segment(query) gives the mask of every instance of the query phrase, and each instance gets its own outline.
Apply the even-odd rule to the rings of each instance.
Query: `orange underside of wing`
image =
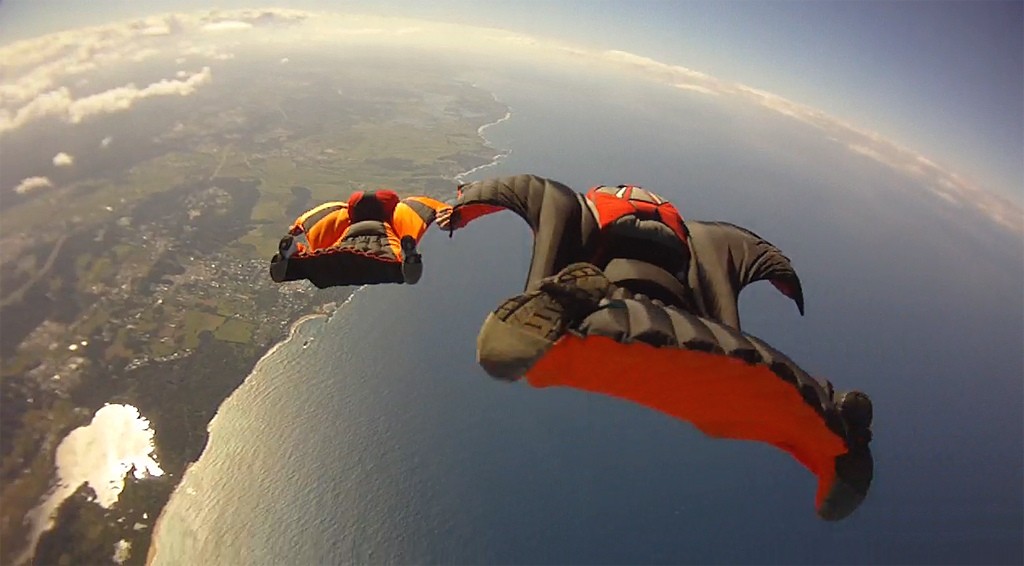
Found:
[[[817,502],[819,506],[835,478],[834,459],[847,451],[843,440],[829,429],[822,418],[803,399],[796,389],[763,366],[754,366],[726,356],[672,348],[656,348],[643,343],[623,344],[606,337],[565,335],[528,373],[527,380],[535,387],[565,386],[629,400],[691,423],[704,433],[717,437],[765,442],[789,453],[818,477]]]

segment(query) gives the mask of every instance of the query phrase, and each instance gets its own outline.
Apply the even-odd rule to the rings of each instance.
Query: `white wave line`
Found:
[[[296,336],[299,327],[305,322],[323,317],[325,323],[353,300],[356,294],[365,289],[368,285],[363,285],[358,287],[339,305],[330,314],[318,313],[304,315],[291,324],[287,337],[272,346],[256,363],[253,369],[246,378],[260,371],[262,364],[278,350],[293,340]],[[212,419],[207,430],[214,423]]]
[[[499,152],[493,157],[491,161],[456,175],[454,179],[457,183],[461,183],[465,177],[484,169],[495,166],[512,153],[511,149],[507,149]],[[491,141],[486,138],[484,131],[505,121],[511,118],[512,113],[510,108],[502,117],[492,122],[480,126],[477,130],[478,135],[485,141],[484,145],[489,148],[495,149]]]
[[[353,290],[351,294],[340,304],[327,316],[328,321],[332,319],[343,308],[353,301],[356,294],[366,289],[369,285],[365,284],[360,286]]]

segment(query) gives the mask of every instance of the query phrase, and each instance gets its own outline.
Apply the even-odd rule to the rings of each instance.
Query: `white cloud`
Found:
[[[19,109],[12,115],[8,114],[0,115],[0,133],[18,128],[35,120],[48,116],[66,113],[73,101],[67,88],[62,87],[59,89],[41,94]]]
[[[134,62],[140,62],[159,54],[160,54],[160,50],[153,48],[145,48],[137,51],[130,56],[130,60]]]
[[[608,50],[594,54],[600,59],[606,62],[627,66],[640,70],[661,75],[690,78],[694,81],[711,83],[716,86],[721,86],[725,84],[705,74],[685,67],[663,63],[650,58],[619,50]]]
[[[41,189],[48,188],[52,188],[53,186],[52,182],[47,177],[40,177],[30,177],[23,180],[14,190],[17,194],[24,194]]]
[[[210,45],[205,45],[201,46],[195,45],[190,45],[182,50],[182,53],[186,55],[195,55],[216,60],[227,60],[235,58],[233,54],[221,51],[218,47]]]
[[[960,200],[956,199],[952,194],[941,190],[936,190],[935,192],[937,196],[954,206],[961,207],[963,206]]]
[[[61,152],[54,156],[53,161],[54,166],[61,167],[71,166],[74,162],[74,157],[64,152]]]
[[[219,21],[206,24],[201,28],[205,31],[231,31],[252,29],[253,25],[248,22],[233,20],[227,20],[223,21]]]
[[[137,32],[127,28],[115,27],[101,27],[67,31],[14,43],[0,49],[0,75],[5,78],[0,87],[0,105],[7,107],[33,99],[42,93],[54,89],[57,85],[71,77],[126,59],[149,56],[149,50],[133,44],[128,39]]]
[[[139,34],[146,36],[163,36],[170,35],[172,32],[171,28],[164,22],[158,22],[150,26],[140,29]]]
[[[867,157],[876,161],[885,161],[885,156],[877,151],[877,150],[867,146],[854,143],[852,143],[847,146],[849,150]]]
[[[156,56],[167,44],[167,37],[201,29],[203,25],[210,25],[215,29],[230,23],[228,27],[253,26],[244,20],[248,18],[256,22],[279,23],[301,20],[306,15],[290,10],[267,10],[234,12],[230,21],[218,22],[212,20],[210,14],[167,14],[63,31],[0,46],[0,107],[13,114],[19,106],[46,92],[52,91],[69,83],[70,77],[127,60],[140,61]],[[223,60],[229,56],[213,52]],[[184,58],[179,57],[179,63],[184,62]]]
[[[128,109],[138,100],[155,96],[187,96],[195,92],[198,86],[209,82],[211,78],[211,72],[209,67],[204,67],[202,71],[191,75],[183,80],[172,80],[164,79],[140,89],[132,85],[116,88],[73,101],[67,110],[68,121],[78,123],[92,116]]]
[[[63,87],[40,95],[18,110],[13,116],[8,113],[0,113],[0,133],[16,129],[28,123],[46,117],[56,117],[70,123],[79,123],[94,116],[126,110],[140,99],[158,96],[187,96],[195,92],[198,87],[209,82],[212,78],[210,67],[204,67],[201,71],[187,76],[184,80],[172,80],[164,79],[140,89],[131,84],[77,99],[73,98],[69,90]]]
[[[703,86],[691,84],[680,83],[673,85],[678,89],[696,92],[709,95],[718,96],[720,93],[712,89]]]

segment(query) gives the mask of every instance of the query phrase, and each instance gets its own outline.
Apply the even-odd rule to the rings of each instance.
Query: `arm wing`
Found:
[[[748,284],[762,280],[768,280],[786,296],[794,301],[800,313],[804,314],[804,299],[800,281],[788,258],[776,247],[749,230],[725,222],[711,222],[690,221],[686,224],[690,231],[693,254],[696,259],[690,275],[690,284],[697,292],[704,305],[704,310],[709,316],[738,329],[739,321],[737,301],[740,291]]]
[[[492,179],[470,183],[460,187],[458,201],[452,212],[452,228],[462,228],[472,221],[482,216],[503,210],[510,210],[525,220],[536,234],[542,215],[542,210],[557,201],[571,200],[578,203],[575,192],[567,186],[552,180],[533,175],[519,175]]]
[[[412,236],[418,242],[425,232],[434,221],[440,211],[451,208],[451,205],[426,196],[411,196],[401,201],[393,216],[393,226],[398,238],[408,235]]]
[[[452,209],[450,229],[462,227],[478,217],[503,210],[511,210],[528,223],[534,235],[531,263],[526,280],[527,287],[543,278],[554,274],[567,265],[584,259],[591,236],[597,228],[596,220],[583,202],[582,196],[565,185],[552,180],[532,175],[520,175],[471,183],[461,187],[458,202]]]

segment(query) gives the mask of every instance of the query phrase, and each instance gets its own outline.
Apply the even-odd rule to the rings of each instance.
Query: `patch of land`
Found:
[[[17,199],[0,211],[0,393],[1,563],[10,564],[29,542],[27,516],[55,481],[55,451],[64,435],[87,421],[105,402],[136,405],[156,430],[157,458],[166,476],[137,480],[128,474],[124,493],[110,509],[100,507],[85,486],[62,504],[52,529],[41,537],[34,553],[41,563],[110,563],[119,540],[129,543],[128,564],[145,560],[152,526],[188,464],[197,459],[206,443],[206,427],[222,401],[242,382],[255,363],[298,317],[346,297],[350,289],[319,291],[305,283],[274,285],[267,275],[267,260],[296,212],[318,202],[346,197],[353,190],[390,186],[402,193],[451,198],[457,173],[490,161],[496,153],[477,135],[477,128],[507,112],[490,94],[462,84],[415,75],[396,78],[371,66],[353,68],[342,78],[299,68],[306,81],[272,81],[257,74],[245,84],[222,83],[221,90],[187,102],[196,106],[178,110],[175,126],[124,152],[104,177],[91,172],[32,198]],[[97,125],[96,138],[108,135]]]

